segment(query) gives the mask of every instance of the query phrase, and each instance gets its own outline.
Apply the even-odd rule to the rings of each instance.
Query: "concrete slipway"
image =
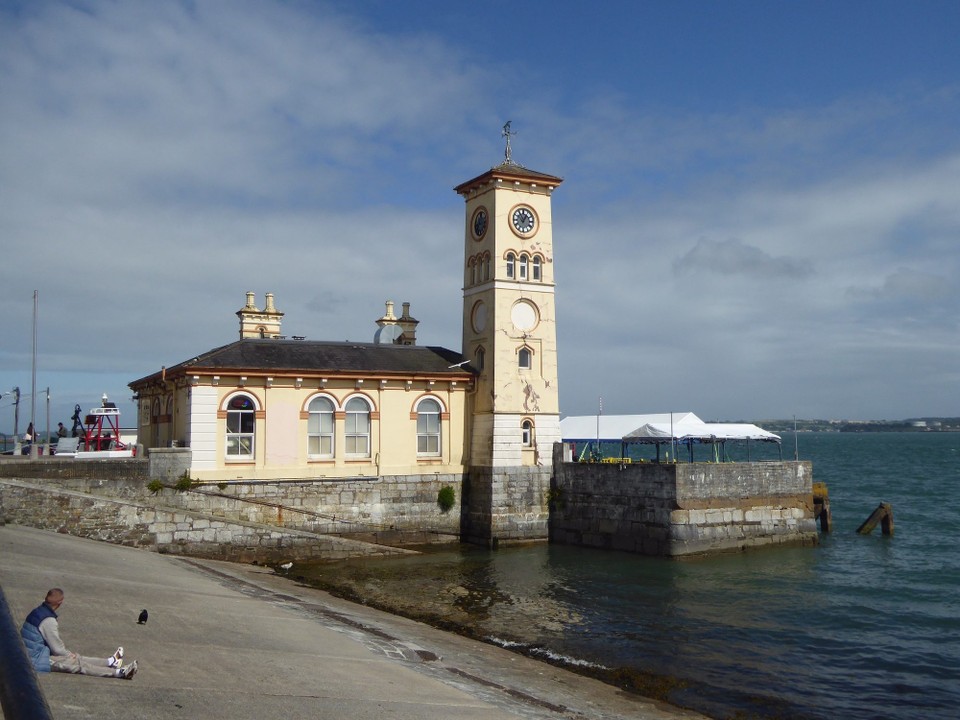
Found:
[[[54,585],[65,589],[67,599],[60,611],[61,633],[68,647],[85,655],[109,655],[117,645],[124,645],[127,660],[138,659],[140,672],[130,681],[58,674],[41,674],[40,685],[57,720],[132,718],[230,720],[270,720],[274,718],[498,720],[509,718],[625,718],[666,720],[703,717],[631,696],[604,684],[503,650],[304,588],[262,567],[185,559],[19,526],[0,526],[0,583],[18,624]],[[150,611],[149,623],[139,626],[135,620],[143,607]]]

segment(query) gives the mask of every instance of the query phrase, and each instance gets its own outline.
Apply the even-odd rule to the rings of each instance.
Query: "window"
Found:
[[[483,371],[484,367],[485,352],[483,348],[478,348],[475,354],[476,362],[476,366],[478,371]]]
[[[518,366],[522,369],[530,369],[532,357],[531,351],[528,348],[524,347],[518,351]]]
[[[523,447],[533,447],[533,422],[530,420],[523,420],[521,424],[521,438]]]
[[[488,253],[483,259],[483,281],[489,281],[490,265],[490,257]]]
[[[417,454],[423,456],[440,456],[441,427],[440,418],[441,407],[438,401],[428,398],[421,401],[417,407]]]
[[[541,281],[542,277],[541,258],[535,256],[532,260],[532,281]]]
[[[255,405],[252,399],[246,395],[236,395],[229,400],[228,404],[226,422],[226,455],[228,459],[250,459],[254,458],[255,438]]]
[[[528,275],[528,259],[527,255],[521,254],[519,258],[519,280],[526,280]]]
[[[515,270],[514,272],[515,256],[513,253],[508,253],[506,257],[506,272],[507,278],[514,278]]]
[[[472,285],[476,283],[476,270],[475,259],[471,258],[469,262],[469,276],[468,285]]]
[[[347,401],[345,408],[346,413],[345,426],[345,439],[346,455],[356,457],[368,457],[370,453],[370,408],[366,401],[358,396]]]
[[[308,456],[334,457],[334,403],[327,397],[317,397],[312,400],[308,407],[308,426],[307,430],[308,448]]]

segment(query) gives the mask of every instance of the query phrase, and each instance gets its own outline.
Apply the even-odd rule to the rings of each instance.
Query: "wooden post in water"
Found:
[[[828,489],[825,483],[816,481],[813,485],[813,494],[814,516],[815,520],[819,519],[821,532],[828,533],[831,531],[832,519],[829,500]]]
[[[880,521],[883,535],[888,535],[892,536],[894,533],[894,527],[892,505],[888,503],[881,502],[879,506],[873,512],[863,524],[856,530],[860,534],[870,534],[878,522]]]

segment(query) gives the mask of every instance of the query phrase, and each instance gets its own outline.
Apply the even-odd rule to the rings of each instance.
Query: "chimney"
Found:
[[[396,323],[402,328],[403,332],[397,340],[397,344],[410,345],[416,345],[416,329],[419,321],[410,316],[410,303],[405,301],[402,305],[402,315]]]
[[[266,308],[262,311],[255,305],[255,292],[246,292],[246,306],[236,313],[240,320],[240,338],[279,338],[282,319],[284,314],[276,309],[274,302],[274,296],[271,292],[266,294]]]

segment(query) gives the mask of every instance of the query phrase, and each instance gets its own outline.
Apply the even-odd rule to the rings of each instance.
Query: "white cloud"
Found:
[[[701,115],[629,93],[614,75],[602,90],[551,92],[568,78],[550,76],[550,65],[509,54],[477,57],[455,40],[424,31],[402,35],[353,13],[354,7],[280,2],[44,3],[6,12],[0,28],[0,229],[6,248],[0,270],[8,319],[0,359],[5,384],[21,383],[29,366],[30,305],[34,288],[41,297],[40,368],[73,394],[104,370],[112,388],[236,338],[235,314],[247,290],[275,292],[287,332],[319,339],[370,339],[386,299],[411,302],[422,342],[456,348],[460,345],[462,202],[449,188],[499,161],[498,126],[509,117],[519,132],[513,156],[530,167],[567,176],[554,199],[563,410],[589,413],[597,395],[617,396],[626,411],[690,409],[712,417],[787,414],[806,406],[811,414],[899,415],[952,412],[940,389],[956,381],[960,148],[943,129],[955,126],[956,88],[928,88],[846,97],[815,107],[730,107]],[[908,369],[922,355],[923,379]]]

